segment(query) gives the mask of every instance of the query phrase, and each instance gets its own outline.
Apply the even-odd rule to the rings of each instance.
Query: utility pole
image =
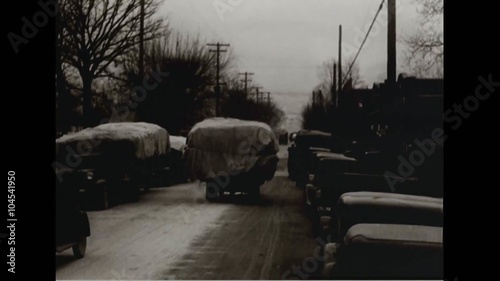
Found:
[[[219,104],[220,94],[221,90],[220,85],[220,53],[223,52],[227,52],[227,50],[221,50],[221,47],[227,47],[231,45],[229,44],[222,44],[218,42],[215,44],[206,44],[209,46],[215,46],[217,50],[211,50],[208,52],[216,52],[216,86],[215,86],[216,104],[215,109],[216,113],[216,117],[219,117],[220,113],[219,112],[220,109]]]
[[[335,108],[339,107],[338,106],[338,96],[336,92],[337,88],[336,82],[337,78],[337,65],[338,64],[334,63],[333,68],[333,75],[332,80],[333,78],[332,90],[332,94],[334,99],[332,99],[335,103]]]
[[[260,95],[259,90],[260,89],[264,88],[262,87],[258,86],[260,87],[251,87],[255,89],[256,89],[256,102],[259,102],[259,93]]]
[[[267,102],[269,106],[270,104],[270,92],[263,92],[260,94],[264,94],[262,95],[267,94]]]
[[[336,103],[338,109],[339,103],[338,105],[339,99],[340,94],[341,96],[342,88],[342,83],[343,85],[342,76],[342,25],[339,25],[339,36],[338,63],[338,87]]]
[[[387,81],[391,88],[395,84],[396,80],[396,0],[388,0],[388,31],[387,42],[388,46],[387,51],[388,58],[387,65]]]
[[[141,0],[140,17],[140,33],[139,40],[140,38],[139,55],[139,76],[141,80],[141,82],[144,78],[144,27],[145,7],[145,0]]]
[[[400,125],[399,132],[402,143],[401,144],[402,151],[406,152],[407,148],[406,141],[406,132],[405,128],[407,120],[405,111],[406,107],[399,108],[394,104],[395,98],[398,94],[396,85],[397,81],[396,66],[396,0],[388,0],[388,13],[387,46],[387,86],[388,96],[386,100],[387,104],[389,104],[389,113],[390,119],[386,120],[385,124],[391,124],[394,120],[396,118],[400,119],[399,123]]]
[[[244,82],[245,94],[247,97],[248,93],[247,86],[248,82],[250,82],[253,80],[249,80],[248,77],[250,75],[254,75],[254,73],[249,72],[245,72],[243,73],[239,73],[239,75],[244,75],[244,80],[239,80],[242,82]]]

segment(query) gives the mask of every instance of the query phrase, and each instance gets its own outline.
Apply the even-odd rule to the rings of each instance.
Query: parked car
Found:
[[[86,211],[80,209],[80,203],[81,201],[77,187],[67,182],[56,183],[56,252],[60,253],[61,252],[71,248],[75,257],[80,258],[84,257],[86,251],[87,237],[90,236],[90,226]]]
[[[323,279],[329,280],[344,279],[363,279],[367,277],[381,279],[387,278],[396,279],[412,277],[411,279],[443,279],[443,228],[435,226],[400,224],[363,223],[352,226],[347,232],[342,242],[326,244],[323,256],[324,263],[323,270]]]
[[[288,162],[288,168],[289,178],[297,182],[297,186],[304,188],[307,181],[308,174],[307,172],[309,168],[311,153],[315,151],[330,151],[331,143],[331,134],[314,130],[303,130],[291,134],[290,139],[292,143],[288,150],[289,157]]]

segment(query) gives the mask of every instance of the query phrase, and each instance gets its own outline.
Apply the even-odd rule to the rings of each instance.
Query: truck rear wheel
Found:
[[[139,201],[140,192],[139,187],[139,185],[136,180],[132,179],[127,179],[123,181],[123,187],[126,201],[135,203]]]
[[[110,208],[110,199],[108,185],[105,180],[98,180],[95,185],[90,186],[86,189],[85,194],[85,205],[93,210],[105,210]]]
[[[213,182],[206,182],[205,196],[208,201],[212,201],[216,199],[221,196],[218,186]]]

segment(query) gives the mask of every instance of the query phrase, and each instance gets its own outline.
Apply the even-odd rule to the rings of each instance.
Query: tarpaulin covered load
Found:
[[[143,122],[124,122],[120,123],[110,123],[104,124],[91,128],[87,128],[81,131],[64,135],[56,140],[56,153],[65,153],[68,147],[80,154],[90,153],[105,153],[111,150],[125,154],[131,153],[135,157],[139,159],[145,159],[157,155],[167,154],[170,149],[170,143],[168,134],[166,130],[157,125]]]
[[[263,179],[268,180],[272,178],[276,169],[276,164],[278,160],[276,154],[279,150],[279,144],[271,128],[266,124],[254,121],[247,121],[229,118],[209,118],[195,125],[188,134],[187,141],[186,161],[192,178],[202,180],[216,176],[221,173],[234,173],[238,174],[256,170],[259,171],[258,175],[262,175]]]

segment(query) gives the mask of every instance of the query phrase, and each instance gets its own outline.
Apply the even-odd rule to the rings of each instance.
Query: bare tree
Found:
[[[172,77],[176,77],[175,83],[191,92],[196,93],[205,91],[209,87],[213,86],[216,72],[215,56],[206,45],[206,42],[202,40],[199,36],[192,37],[176,33],[165,32],[162,36],[147,43],[145,47],[145,76],[149,73],[161,71],[170,73]],[[123,70],[129,81],[132,81],[131,76],[138,76],[138,52],[127,54],[124,64]],[[220,68],[221,80],[227,79],[233,58],[230,51],[221,57]]]
[[[211,114],[210,107],[214,107],[212,102],[214,98],[213,87],[215,83],[216,63],[214,54],[206,44],[207,42],[198,36],[190,36],[175,32],[165,32],[163,36],[150,41],[146,44],[144,57],[145,77],[140,77],[138,69],[139,53],[129,53],[124,61],[122,76],[126,78],[125,89],[121,92],[130,94],[135,86],[142,85],[143,81],[147,81],[157,86],[147,90],[147,99],[141,102],[135,110],[138,120],[155,123],[166,128],[169,132],[176,133],[188,128]],[[221,70],[221,81],[227,81],[233,55],[229,52],[221,56],[220,66]],[[168,73],[168,77],[163,77],[160,82],[155,79],[155,73]],[[121,94],[123,101],[128,96]]]
[[[416,33],[410,36],[403,38],[403,42],[407,44],[408,50],[406,53],[406,60],[411,72],[418,77],[443,77],[443,71],[444,48],[443,27],[443,13],[444,11],[443,0],[414,0],[419,6],[418,12],[419,16],[418,21],[419,27]]]
[[[59,6],[60,10],[59,17],[60,52],[62,63],[67,63],[77,70],[81,78],[83,97],[83,116],[86,123],[90,123],[92,108],[92,83],[96,78],[105,77],[115,77],[112,68],[120,64],[124,55],[134,50],[138,45],[140,36],[141,4],[144,1],[144,40],[148,41],[157,37],[164,27],[162,18],[153,18],[161,2],[155,0],[59,0]]]
[[[359,64],[355,63],[348,74],[349,68],[353,61],[354,57],[350,57],[343,62],[343,69],[342,73],[343,77],[343,88],[357,88],[363,85],[363,81],[360,72]],[[320,90],[324,93],[333,93],[333,85],[334,87],[333,78],[334,71],[333,69],[335,63],[338,66],[337,60],[331,59],[324,62],[323,63],[320,68],[319,77],[322,81],[316,86],[315,91]],[[325,98],[330,98],[333,96],[325,94]]]

